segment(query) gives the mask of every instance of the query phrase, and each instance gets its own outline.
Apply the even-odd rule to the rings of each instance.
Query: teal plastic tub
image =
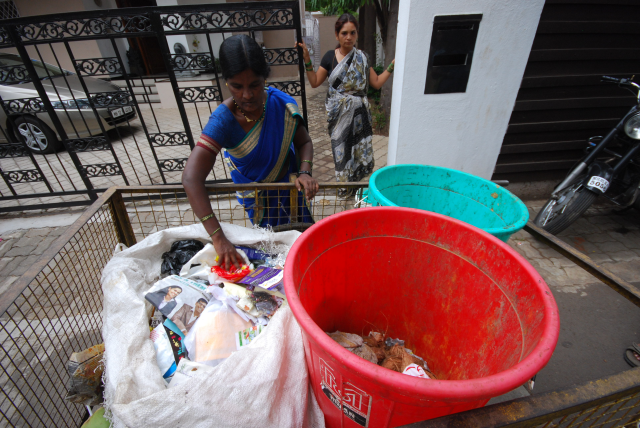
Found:
[[[447,168],[425,165],[405,164],[384,167],[374,173],[370,179],[368,197],[370,203],[374,206],[396,206],[421,209],[449,216],[473,225],[506,242],[512,234],[522,229],[528,220],[529,214],[523,202],[509,191],[490,181],[467,173]]]

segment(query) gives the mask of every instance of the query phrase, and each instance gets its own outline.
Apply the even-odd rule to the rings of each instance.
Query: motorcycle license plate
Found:
[[[125,114],[129,113],[133,111],[133,108],[130,106],[125,106],[125,107],[112,110],[110,112],[113,118],[117,118]]]
[[[592,176],[589,181],[588,184],[589,187],[594,187],[601,191],[602,193],[606,192],[610,184],[609,181],[597,176]]]

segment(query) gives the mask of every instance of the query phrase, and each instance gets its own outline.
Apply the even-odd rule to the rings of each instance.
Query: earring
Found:
[[[225,82],[225,84],[228,88],[228,83]]]

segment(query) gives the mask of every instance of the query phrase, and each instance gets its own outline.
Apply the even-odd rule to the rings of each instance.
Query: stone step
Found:
[[[158,91],[156,86],[148,86],[144,87],[133,87],[133,93],[137,95],[140,94],[158,94]]]
[[[138,103],[160,103],[160,99],[159,95],[155,94],[146,95],[136,94],[136,99]]]
[[[135,78],[130,80],[131,85],[135,87],[143,87],[141,86],[154,87],[155,85],[155,80],[153,79],[143,79]],[[127,87],[127,84],[125,80],[112,80],[111,82],[121,87]]]

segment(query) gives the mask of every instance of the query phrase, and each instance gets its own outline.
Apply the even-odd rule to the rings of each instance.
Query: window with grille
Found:
[[[18,11],[13,0],[0,0],[0,19],[7,19],[20,17]]]

